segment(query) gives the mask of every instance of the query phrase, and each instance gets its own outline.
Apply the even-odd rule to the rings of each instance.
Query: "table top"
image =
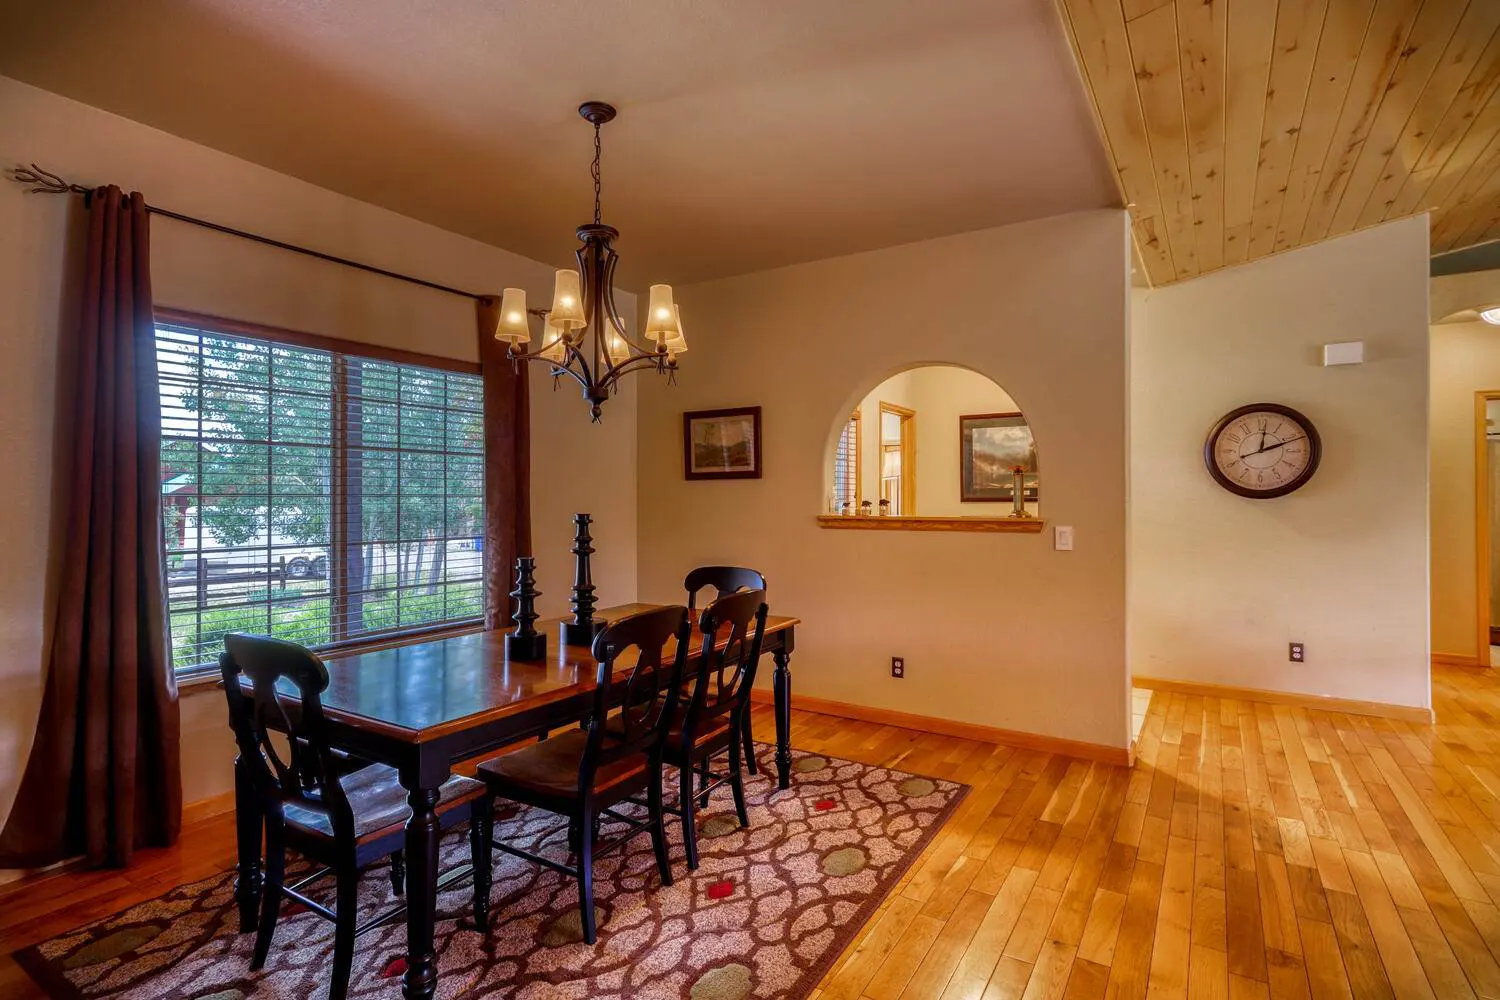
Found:
[[[554,702],[575,699],[595,688],[598,664],[587,647],[563,646],[559,636],[560,617],[538,622],[538,630],[547,632],[549,658],[545,661],[509,661],[505,654],[504,631],[483,631],[363,652],[324,656],[331,679],[321,699],[328,719],[367,728],[406,742],[420,743]],[[600,610],[595,616],[608,621],[662,606],[650,604],[629,604]],[[769,616],[765,630],[768,639],[801,623],[793,617]],[[690,654],[701,649],[701,634],[696,632]],[[616,669],[625,669],[634,661],[622,658]]]

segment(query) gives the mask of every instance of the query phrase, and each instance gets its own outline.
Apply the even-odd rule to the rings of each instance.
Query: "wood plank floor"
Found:
[[[799,712],[794,714],[795,743],[803,749],[964,781],[974,787],[967,800],[821,983],[812,1000],[984,1000],[1111,997],[1320,998],[1500,996],[1500,673],[1442,666],[1433,672],[1438,724],[1427,726],[1236,700],[1157,693],[1145,714],[1134,769]],[[55,874],[0,893],[0,997],[41,996],[8,956],[14,950],[232,865],[232,834],[228,816],[194,824],[174,850],[148,852],[128,871]],[[772,732],[770,713],[759,711],[756,732]]]

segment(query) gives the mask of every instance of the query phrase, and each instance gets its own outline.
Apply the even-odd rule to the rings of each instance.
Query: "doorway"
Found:
[[[1500,550],[1496,547],[1500,537],[1500,390],[1477,392],[1475,400],[1475,523],[1476,557],[1477,663],[1481,666],[1492,666],[1492,647],[1500,645]]]
[[[893,515],[915,514],[916,510],[915,485],[915,410],[881,400],[879,405],[880,427],[880,500],[889,505],[889,513]]]

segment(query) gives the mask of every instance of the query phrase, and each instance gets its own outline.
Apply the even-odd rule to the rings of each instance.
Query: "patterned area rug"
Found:
[[[483,936],[473,928],[467,877],[441,894],[438,901],[439,997],[513,998],[517,1000],[731,1000],[804,998],[963,798],[967,786],[809,754],[796,754],[793,789],[775,791],[768,748],[762,748],[762,774],[747,781],[751,827],[739,828],[727,789],[715,793],[710,809],[700,815],[700,869],[687,872],[675,817],[670,817],[674,886],[660,887],[647,835],[596,862],[597,946],[583,945],[574,882],[496,851],[491,932]],[[16,959],[55,997],[321,1000],[327,994],[333,927],[316,914],[283,909],[267,966],[258,974],[247,972],[254,934],[239,934],[231,872],[189,885],[18,953]],[[349,996],[399,998],[404,961],[404,921],[359,937]],[[497,835],[559,858],[566,836],[542,837],[557,825],[556,817],[523,808],[497,816]],[[377,865],[361,881],[361,910],[377,914],[393,903],[386,870]],[[468,861],[466,827],[444,837],[444,868]],[[332,897],[332,880],[314,884]]]

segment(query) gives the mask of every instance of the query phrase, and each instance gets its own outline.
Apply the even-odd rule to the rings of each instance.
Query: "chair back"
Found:
[[[714,600],[719,599],[742,590],[766,590],[766,581],[762,574],[752,569],[728,566],[703,566],[690,571],[685,578],[684,586],[688,594],[688,611],[697,610],[696,598],[699,591],[707,587],[713,587],[715,591]]]
[[[593,654],[599,664],[593,709],[587,724],[588,737],[579,773],[580,795],[592,786],[597,769],[634,754],[659,751],[659,747],[676,714],[683,669],[691,636],[690,616],[684,606],[670,606],[630,615],[610,624],[594,639]],[[635,657],[619,700],[612,697],[615,664],[633,651]],[[621,711],[611,718],[608,711],[617,704]],[[674,647],[669,654],[666,646],[675,639]]]
[[[755,589],[732,594],[715,601],[704,610],[701,621],[703,645],[697,666],[694,685],[683,723],[683,750],[689,749],[697,736],[721,718],[728,717],[733,732],[737,732],[755,678],[768,612],[765,590]]]
[[[281,807],[290,803],[327,815],[336,836],[353,836],[352,814],[327,737],[327,726],[320,697],[330,681],[326,666],[315,654],[301,645],[261,635],[230,633],[224,636],[225,652],[219,657],[232,730],[257,795],[268,815],[281,816]],[[285,733],[288,759],[284,759],[269,735],[274,730]],[[242,672],[252,687],[247,695],[240,679]]]

